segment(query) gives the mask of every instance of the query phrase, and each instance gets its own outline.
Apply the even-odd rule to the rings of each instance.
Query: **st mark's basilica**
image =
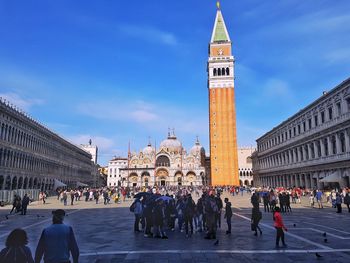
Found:
[[[129,154],[129,158],[114,158],[109,162],[108,171],[109,176],[108,181],[110,186],[151,186],[155,185],[162,186],[179,186],[177,185],[192,186],[204,185],[208,184],[205,169],[205,151],[197,138],[194,145],[188,152],[183,148],[182,144],[177,138],[174,131],[171,134],[169,131],[167,138],[161,142],[157,150],[150,142],[144,149],[137,153],[133,152]]]

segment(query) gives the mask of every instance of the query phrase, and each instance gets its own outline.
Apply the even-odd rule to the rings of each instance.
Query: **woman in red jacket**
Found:
[[[280,208],[276,206],[274,211],[273,218],[274,222],[274,226],[276,229],[277,230],[276,235],[276,248],[279,248],[279,242],[281,238],[282,243],[282,247],[287,247],[287,245],[285,243],[284,236],[284,232],[283,230],[287,231],[287,229],[283,223],[282,217],[280,213]]]

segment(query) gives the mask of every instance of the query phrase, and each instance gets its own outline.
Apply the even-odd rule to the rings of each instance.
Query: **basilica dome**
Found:
[[[168,137],[168,138],[162,141],[160,145],[160,148],[170,152],[181,152],[182,145],[181,143],[177,138],[174,133],[171,136],[169,132]]]
[[[197,137],[197,140],[194,146],[191,148],[190,153],[195,156],[197,155],[201,155],[201,153],[205,151],[203,145],[202,147]]]
[[[154,154],[155,150],[150,143],[142,150],[144,151],[142,151],[144,155],[150,155]]]

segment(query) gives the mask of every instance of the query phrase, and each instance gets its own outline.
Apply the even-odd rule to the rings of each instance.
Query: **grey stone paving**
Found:
[[[350,213],[344,210],[343,214],[336,214],[334,209],[327,207],[323,209],[313,209],[306,207],[307,200],[302,204],[293,205],[293,213],[282,215],[289,230],[286,236],[288,249],[278,251],[274,249],[275,231],[272,226],[272,213],[264,213],[262,222],[263,236],[254,237],[250,229],[250,210],[249,195],[230,197],[235,214],[232,220],[233,234],[229,236],[225,234],[224,218],[222,228],[218,230],[219,246],[214,246],[214,241],[204,240],[204,233],[196,233],[190,238],[186,238],[184,233],[168,231],[169,239],[164,240],[144,238],[142,233],[134,234],[132,230],[133,226],[133,216],[129,211],[130,201],[123,204],[114,204],[108,205],[80,202],[73,206],[66,206],[68,214],[64,222],[73,226],[81,252],[80,262],[203,262],[268,262],[272,261],[295,262],[350,262]],[[52,197],[47,205],[33,204],[29,207],[28,216],[15,215],[6,220],[5,216],[11,207],[0,208],[0,240],[4,241],[9,231],[17,227],[25,228],[29,237],[29,245],[34,253],[38,239],[43,228],[51,224],[51,210],[64,206]],[[327,232],[328,243],[324,242],[323,232]],[[321,254],[322,258],[317,259],[315,253]]]

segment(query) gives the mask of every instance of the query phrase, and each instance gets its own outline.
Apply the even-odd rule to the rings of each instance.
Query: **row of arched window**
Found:
[[[229,67],[225,68],[214,68],[213,71],[213,76],[226,76],[224,75],[228,76],[230,75],[230,71]]]
[[[339,153],[346,153],[346,147],[345,131],[339,133],[310,142],[303,145],[292,148],[281,153],[279,153],[266,157],[263,159],[259,160],[259,163],[262,168],[267,168],[284,165],[305,161],[317,158],[326,157],[331,155],[335,155]],[[350,145],[348,145],[348,146],[350,150]]]
[[[9,190],[30,189],[39,189],[42,191],[50,190],[54,190],[54,179],[43,178],[24,176],[16,177],[18,176],[9,176],[0,175],[0,190]],[[70,186],[74,184],[74,183],[75,182],[67,180],[69,181],[65,181],[63,182],[69,186]]]
[[[81,161],[87,161],[87,154],[82,150],[78,149],[78,151],[70,148],[72,147],[67,147],[60,142],[56,143],[54,142],[53,138],[47,137],[42,133],[38,134],[35,132],[31,132],[32,128],[24,131],[19,128],[15,127],[10,124],[0,122],[0,139],[14,145],[22,147],[41,154],[52,156],[58,158],[64,156],[65,159],[69,159],[73,161],[77,159]]]
[[[240,171],[240,177],[248,176],[252,176],[252,172],[250,171]]]
[[[298,118],[300,119],[295,122],[292,127],[285,127],[279,131],[275,134],[271,136],[273,138],[266,138],[265,140],[258,144],[258,151],[264,151],[275,146],[285,142],[308,131],[321,125],[326,122],[332,121],[334,119],[339,117],[343,114],[350,111],[350,97],[344,99],[340,98],[341,99],[328,106],[324,110],[316,111],[319,105],[315,106],[316,107]]]

